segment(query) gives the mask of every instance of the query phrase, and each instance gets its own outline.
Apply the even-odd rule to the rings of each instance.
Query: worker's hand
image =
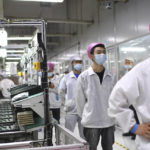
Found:
[[[49,86],[50,88],[54,88],[55,87],[53,83],[52,82]]]
[[[137,131],[134,133],[140,136],[142,136],[146,138],[146,139],[150,141],[150,123],[146,123],[144,124],[140,124],[138,127]]]

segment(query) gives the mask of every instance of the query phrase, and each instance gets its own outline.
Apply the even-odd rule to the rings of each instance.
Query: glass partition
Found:
[[[118,70],[117,69],[117,47],[111,47],[107,48],[107,58],[108,62],[107,66],[110,72],[111,72],[116,75],[117,75]]]
[[[124,43],[120,45],[119,44],[119,49],[118,58],[119,56],[118,62],[118,66],[119,71],[118,74],[120,79],[126,72],[125,68],[124,67],[124,63],[126,58],[129,58],[134,60],[134,65],[135,65],[144,60],[150,56],[150,35],[146,35],[146,36],[135,39]]]

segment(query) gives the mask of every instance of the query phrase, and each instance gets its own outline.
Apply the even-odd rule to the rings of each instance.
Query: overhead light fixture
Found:
[[[6,49],[0,49],[0,57],[4,58],[8,56],[7,55]]]
[[[133,46],[134,46],[139,44],[140,43],[136,42],[132,44],[130,45]]]
[[[12,40],[10,41],[15,40],[31,40],[33,38],[31,37],[8,37],[7,40]]]
[[[56,3],[61,3],[65,0],[14,0],[16,1],[20,1],[33,2],[43,2]]]
[[[0,28],[0,46],[3,47],[7,46],[8,42],[7,44],[7,33],[4,28]]]
[[[7,53],[24,53],[24,50],[7,50]]]
[[[21,58],[20,57],[16,58],[12,57],[13,58],[9,57],[5,59],[8,60],[20,60]]]
[[[7,66],[11,64],[11,63],[18,64],[18,62],[5,62],[5,63]]]
[[[126,52],[142,52],[146,51],[146,48],[142,47],[123,47],[122,46],[121,51]]]

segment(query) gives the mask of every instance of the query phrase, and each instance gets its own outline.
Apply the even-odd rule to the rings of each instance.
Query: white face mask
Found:
[[[104,64],[107,59],[105,54],[96,54],[95,56],[95,60],[97,64],[102,65]]]
[[[74,69],[78,71],[81,71],[83,66],[82,64],[74,64]]]
[[[124,65],[124,68],[127,70],[131,69],[133,67],[130,65]]]
[[[52,77],[54,74],[54,72],[48,72],[48,77]]]

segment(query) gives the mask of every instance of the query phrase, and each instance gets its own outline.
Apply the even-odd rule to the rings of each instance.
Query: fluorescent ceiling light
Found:
[[[10,65],[11,63],[18,64],[18,62],[5,62],[6,65]]]
[[[5,59],[8,60],[20,60],[22,58],[17,58],[11,57],[13,58],[9,57]]]
[[[57,3],[61,3],[65,0],[14,0],[16,1],[20,1],[33,2],[48,2]]]
[[[130,45],[133,46],[134,46],[139,44],[140,43],[136,42],[132,44]]]
[[[146,51],[146,48],[142,47],[123,47],[122,46],[121,51],[126,52],[142,52]]]
[[[21,57],[22,55],[23,54],[18,54],[14,53],[16,54],[12,53],[11,54],[7,54],[8,59],[10,57]]]
[[[8,37],[7,40],[31,40],[33,38],[31,37]]]
[[[7,53],[24,53],[24,50],[7,50]]]

